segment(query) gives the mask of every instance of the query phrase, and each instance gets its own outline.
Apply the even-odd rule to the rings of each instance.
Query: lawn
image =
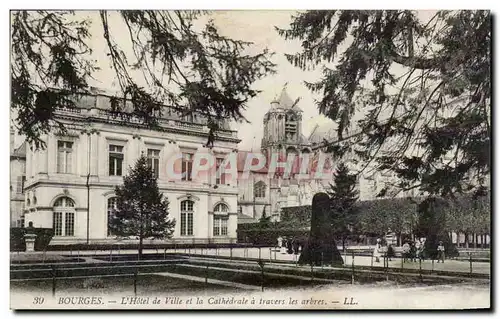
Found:
[[[133,293],[134,281],[133,276],[116,276],[112,277],[86,278],[57,279],[56,283],[56,293],[61,294],[82,293],[105,294],[112,292],[115,293],[129,294]],[[203,283],[151,274],[142,274],[138,276],[137,287],[137,295],[152,295],[166,292],[173,293],[177,293],[212,290],[222,292],[228,292],[235,291],[235,289],[212,284],[208,284]],[[10,290],[19,292],[28,291],[32,293],[51,293],[52,289],[52,280],[24,280],[20,281],[10,281]]]

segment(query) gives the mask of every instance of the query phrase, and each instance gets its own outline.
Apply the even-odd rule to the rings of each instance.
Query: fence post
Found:
[[[259,248],[259,260],[261,260],[261,247],[259,246],[258,250]]]
[[[473,270],[472,259],[472,255],[469,251],[469,255],[470,269],[470,273],[472,276]]]
[[[275,262],[277,258],[276,255],[276,250],[274,250],[274,258]]]
[[[269,248],[269,259],[271,263],[272,261],[272,250],[273,249]]]
[[[208,285],[208,273],[209,269],[209,265],[208,261],[206,265],[205,278],[205,284]]]
[[[110,246],[110,263],[112,260],[112,246]]]
[[[231,244],[230,249],[230,260],[232,260],[233,251],[233,247]]]
[[[388,273],[389,263],[389,258],[387,257],[387,253],[386,251],[385,258],[385,264],[386,268],[385,266],[386,277],[386,281],[389,281]]]
[[[323,271],[324,259],[324,254],[322,251],[321,256],[321,267]]]
[[[261,268],[261,275],[262,279],[261,284],[261,291],[264,292],[265,277],[264,276],[264,263],[262,263]]]
[[[401,256],[401,267],[403,270],[404,266],[404,253],[402,253]]]
[[[313,261],[311,261],[311,283],[314,279],[313,264]]]
[[[136,267],[134,271],[134,295],[137,295],[137,286],[138,268]]]
[[[351,269],[352,267],[351,283],[354,284],[354,251],[352,251],[352,265]]]
[[[56,268],[54,264],[52,267],[52,295],[55,296],[56,288]]]
[[[434,260],[432,257],[432,262],[431,273],[431,275],[434,269]]]
[[[373,252],[372,250],[371,257],[371,267],[373,270]]]
[[[420,281],[423,281],[422,274],[422,260],[423,259],[419,258],[419,275]]]
[[[166,246],[164,249],[164,261],[166,258]]]

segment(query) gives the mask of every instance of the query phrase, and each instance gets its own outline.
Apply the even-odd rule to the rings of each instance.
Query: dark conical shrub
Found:
[[[339,265],[343,265],[343,260],[341,255],[337,248],[334,238],[334,234],[332,230],[330,216],[330,197],[325,193],[319,193],[313,196],[312,205],[311,228],[309,237],[305,246],[299,258],[299,264],[311,264],[319,266],[323,264]]]

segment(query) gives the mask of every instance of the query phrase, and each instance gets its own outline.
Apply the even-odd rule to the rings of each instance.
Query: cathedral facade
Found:
[[[317,124],[307,136],[303,133],[303,112],[300,106],[300,99],[291,99],[285,87],[279,96],[270,103],[269,109],[263,119],[263,136],[260,147],[260,152],[267,160],[266,166],[256,171],[252,171],[251,178],[247,179],[239,178],[238,210],[238,223],[244,223],[257,222],[263,215],[279,222],[281,209],[285,207],[311,205],[312,198],[316,193],[328,191],[333,182],[333,173],[338,162],[320,146],[325,140],[335,142],[337,138],[336,126],[332,121],[321,125]],[[357,186],[360,201],[374,199],[381,189],[384,181],[395,180],[395,176],[387,172],[372,172],[358,175]],[[308,164],[301,167],[300,163],[292,167],[289,176],[283,176],[270,171],[271,160],[271,154],[283,154],[279,161],[288,161],[292,158],[309,158]],[[239,150],[238,171],[242,174],[244,160],[249,152]],[[358,167],[349,155],[343,159],[344,163],[353,170]],[[313,174],[312,170],[321,171],[319,175]],[[319,157],[325,160],[319,162],[321,167],[317,167]],[[304,172],[305,167],[307,178],[299,174]],[[399,196],[415,195],[406,193]]]

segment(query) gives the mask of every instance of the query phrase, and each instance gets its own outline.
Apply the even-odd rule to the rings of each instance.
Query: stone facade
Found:
[[[69,134],[61,135],[53,133],[42,137],[47,144],[46,150],[39,151],[28,148],[26,156],[25,222],[32,221],[34,227],[54,228],[56,234],[51,243],[100,242],[115,241],[114,237],[108,234],[107,220],[108,211],[113,204],[114,187],[122,184],[124,175],[142,153],[150,157],[158,171],[158,183],[160,190],[169,200],[169,217],[177,220],[173,238],[178,242],[230,242],[236,240],[238,187],[236,178],[226,178],[225,184],[216,183],[214,174],[207,174],[191,180],[176,180],[167,174],[168,161],[177,153],[194,155],[205,152],[224,156],[236,151],[238,142],[236,131],[225,130],[219,133],[213,150],[205,148],[209,130],[202,119],[194,117],[189,119],[181,118],[166,107],[159,121],[161,130],[146,129],[136,118],[121,119],[111,116],[109,99],[106,95],[82,96],[76,109],[57,110],[56,117],[67,125]],[[180,169],[181,163],[180,159],[173,165]]]

